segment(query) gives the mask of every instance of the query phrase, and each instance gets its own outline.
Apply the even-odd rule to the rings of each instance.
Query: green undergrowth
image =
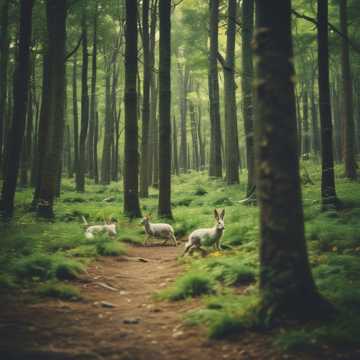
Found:
[[[258,267],[259,237],[258,210],[257,206],[247,206],[242,203],[246,192],[246,171],[242,171],[239,185],[226,186],[221,179],[209,179],[206,172],[185,174],[173,177],[172,190],[172,206],[174,221],[157,218],[157,205],[158,189],[150,188],[149,197],[140,201],[143,214],[150,215],[153,222],[168,221],[173,225],[177,239],[185,239],[196,228],[214,226],[214,208],[225,208],[225,230],[222,240],[223,252],[218,252],[210,247],[206,248],[207,256],[202,257],[200,253],[180,259],[187,271],[167,288],[156,295],[159,299],[173,301],[186,301],[196,297],[200,307],[185,315],[184,322],[190,326],[207,326],[209,337],[215,339],[236,336],[245,330],[262,328],[269,325],[259,318]],[[0,227],[0,289],[11,289],[27,286],[36,290],[39,294],[67,299],[77,298],[77,294],[71,295],[67,282],[82,276],[86,271],[87,264],[98,256],[117,256],[125,253],[127,245],[143,245],[145,234],[139,218],[130,221],[123,216],[122,183],[113,183],[107,186],[94,184],[87,179],[85,193],[80,194],[74,191],[74,180],[63,179],[62,194],[55,207],[56,219],[50,223],[40,221],[29,210],[32,193],[31,189],[19,189],[16,195],[16,210],[14,222]],[[301,351],[344,343],[350,345],[359,344],[357,337],[360,326],[358,311],[360,304],[360,260],[360,190],[359,183],[348,181],[341,176],[343,168],[336,166],[336,177],[337,193],[342,205],[338,211],[320,212],[320,166],[308,161],[301,164],[303,179],[309,176],[313,183],[303,183],[303,198],[306,238],[310,261],[316,284],[322,294],[334,304],[337,310],[336,317],[332,322],[293,326],[274,331],[274,345],[285,351]],[[89,224],[98,224],[110,219],[117,222],[117,235],[111,239],[106,236],[98,236],[91,240],[84,238],[83,216]]]

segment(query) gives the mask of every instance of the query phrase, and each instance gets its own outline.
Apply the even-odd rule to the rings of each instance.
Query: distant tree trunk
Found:
[[[95,120],[96,120],[95,124],[94,137],[94,178],[95,184],[98,184],[99,182],[98,160],[98,147],[99,127],[99,115],[97,109],[96,110],[96,116]]]
[[[0,30],[0,174],[2,173],[3,163],[3,149],[4,127],[4,122],[6,110],[7,86],[8,58],[9,60],[9,39],[8,32],[9,6],[10,0],[4,0],[1,7]]]
[[[94,178],[94,169],[95,165],[94,152],[94,137],[96,117],[96,92],[97,70],[97,32],[98,10],[98,4],[95,0],[95,8],[93,30],[93,38],[92,61],[92,70],[91,83],[90,106],[89,128],[88,145],[88,164],[89,174],[90,178]]]
[[[352,81],[350,65],[349,52],[348,31],[347,0],[340,0],[340,29],[345,38],[341,37],[341,58],[343,101],[344,105],[343,112],[344,135],[343,152],[343,157],[345,165],[345,176],[350,179],[353,180],[357,179],[354,144],[354,126],[353,103]]]
[[[180,153],[179,162],[180,170],[185,173],[187,172],[187,163],[188,159],[187,152],[187,108],[188,103],[187,101],[187,97],[189,78],[189,70],[187,66],[182,66],[178,63],[179,92],[180,108]]]
[[[256,142],[257,195],[260,211],[260,277],[261,313],[265,318],[292,318],[301,319],[318,316],[328,310],[327,304],[318,294],[311,274],[304,235],[304,224],[301,193],[296,128],[295,94],[293,81],[294,71],[291,60],[293,56],[291,30],[291,1],[271,2],[267,0],[256,0],[257,26],[255,43],[256,69],[256,97],[257,101]]]
[[[333,154],[336,163],[341,163],[342,159],[342,135],[341,137],[342,129],[341,131],[340,107],[339,92],[336,85],[333,85],[331,89],[332,103],[333,103],[332,112],[334,120],[334,130],[333,134],[334,148]]]
[[[78,176],[79,166],[79,147],[78,143],[79,139],[79,124],[78,120],[77,87],[77,59],[76,54],[75,52],[73,59],[73,68],[72,81],[72,85],[73,97],[72,95],[73,103],[73,120],[74,154],[74,171],[76,176]]]
[[[125,94],[124,98],[125,118],[125,146],[124,169],[124,214],[132,218],[141,216],[141,212],[139,203],[138,184],[139,167],[138,144],[137,104],[137,81],[136,83],[138,65],[137,62],[137,20],[138,16],[137,11],[137,3],[131,0],[126,0],[126,19],[125,42]]]
[[[329,76],[329,61],[328,38],[328,0],[318,0],[318,12],[317,16],[318,26],[318,76],[319,98],[320,117],[321,137],[321,153],[322,165],[321,188],[321,202],[323,210],[336,207],[337,205],[337,200],[335,186],[335,182],[333,158],[333,143],[331,111]]]
[[[21,153],[25,128],[26,113],[28,98],[30,67],[30,53],[31,37],[33,0],[20,0],[20,20],[19,41],[14,78],[14,99],[13,118],[7,140],[5,154],[7,158],[5,161],[5,170],[0,207],[1,211],[5,217],[12,217],[13,213],[15,193]]]
[[[79,158],[78,171],[76,179],[76,190],[79,192],[85,192],[85,182],[86,160],[86,156],[85,152],[86,148],[86,140],[88,131],[89,117],[89,107],[88,84],[88,52],[87,29],[87,24],[86,5],[83,5],[82,21],[81,25],[82,29],[82,66],[81,101],[81,126],[79,144]]]
[[[27,114],[26,125],[26,129],[23,146],[21,162],[20,181],[20,186],[24,187],[28,185],[28,175],[30,168],[31,164],[32,152],[32,144],[33,122],[33,101],[32,90],[29,86],[29,94]]]
[[[103,148],[102,157],[101,180],[101,183],[105,185],[110,184],[111,154],[111,100],[110,91],[111,93],[110,85],[111,79],[110,70],[107,70],[105,76],[105,109],[104,132]]]
[[[116,57],[114,57],[113,70],[113,77],[111,95],[111,151],[112,149],[111,156],[111,180],[118,181],[118,171],[117,160],[118,160],[117,156],[118,150],[115,148],[118,144],[118,114],[116,104],[117,100],[116,97],[118,78],[119,73],[118,68],[116,65]]]
[[[305,158],[309,158],[308,157],[310,153],[310,145],[309,122],[309,113],[308,108],[309,110],[308,102],[308,98],[307,83],[304,83],[303,100],[303,127],[302,138],[303,144],[302,149],[302,153]]]
[[[224,97],[225,131],[225,157],[226,181],[229,185],[239,183],[239,166],[240,160],[237,123],[236,98],[235,89],[236,91],[235,76],[235,48],[236,26],[235,22],[236,16],[236,0],[228,0],[227,36],[226,55],[226,59],[223,59],[219,53],[218,57],[223,67],[224,79]]]
[[[65,119],[64,113],[65,107],[65,49],[67,0],[52,1],[48,0],[46,6],[48,37],[48,64],[49,114],[46,145],[43,149],[44,153],[43,161],[39,181],[40,184],[38,202],[37,215],[46,218],[50,218],[54,216],[53,207],[54,198],[59,191],[59,175],[61,175],[64,133]]]
[[[150,45],[149,22],[149,0],[143,0],[142,9],[142,25],[143,55],[144,60],[143,67],[143,96],[142,119],[142,132],[141,155],[140,178],[140,197],[148,197],[148,188],[149,184],[148,171],[149,136],[150,108],[150,80],[151,74]]]
[[[149,185],[157,186],[158,182],[158,171],[154,174],[158,167],[155,163],[158,164],[158,151],[155,142],[158,132],[156,125],[157,103],[157,97],[156,78],[154,75],[153,69],[155,65],[155,53],[157,18],[157,4],[158,0],[152,0],[151,5],[151,13],[150,36],[150,49],[149,47],[150,55],[150,65],[151,70],[150,75],[150,116],[149,143],[148,162],[149,164],[148,169],[148,173]]]
[[[253,37],[254,19],[254,0],[243,0],[242,5],[242,65],[242,81],[243,107],[243,112],[244,126],[246,141],[246,160],[248,173],[247,178],[247,197],[254,196],[255,181],[254,162],[254,146],[253,113],[253,98],[252,94],[253,90],[252,88],[253,76],[253,58],[251,42]]]
[[[171,75],[171,0],[159,0],[159,32],[160,36],[159,45],[159,195],[158,214],[162,217],[172,218],[171,205]]]
[[[219,93],[218,70],[217,65],[218,43],[218,31],[219,9],[219,0],[210,0],[209,4],[210,6],[210,18],[209,22],[210,42],[209,57],[208,76],[208,80],[210,111],[211,139],[210,144],[210,153],[209,176],[212,177],[222,177],[222,167],[221,144],[222,143],[221,136],[220,114],[219,97]]]
[[[152,136],[153,150],[153,172],[152,183],[153,187],[158,188],[159,182],[159,125],[157,117],[158,94],[158,87],[154,81],[154,84],[151,91],[152,103],[151,108],[152,106],[152,126],[153,132]]]
[[[195,107],[192,101],[189,101],[189,108],[191,125],[192,143],[193,164],[192,168],[196,170],[197,171],[199,171],[200,164],[199,157],[199,150],[198,139],[197,126],[195,110]]]
[[[318,107],[316,101],[315,91],[314,86],[314,81],[312,81],[311,92],[310,96],[311,106],[311,110],[312,132],[312,149],[315,154],[318,155],[320,151],[320,137],[318,121]]]
[[[66,155],[65,159],[66,159],[67,174],[69,178],[72,178],[73,174],[72,169],[72,165],[71,146],[71,134],[70,127],[68,124],[66,127],[66,150],[65,155]]]
[[[173,172],[175,175],[179,175],[180,173],[179,169],[178,156],[178,151],[177,132],[176,119],[174,115],[173,120],[173,132],[172,130],[173,136]]]

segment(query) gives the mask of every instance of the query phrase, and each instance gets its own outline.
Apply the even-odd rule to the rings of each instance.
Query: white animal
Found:
[[[95,235],[98,234],[102,233],[106,233],[110,236],[115,236],[117,233],[116,228],[116,224],[114,223],[106,223],[106,221],[104,225],[95,225],[89,226],[89,225],[84,217],[82,217],[86,227],[85,233],[85,237],[88,239],[94,239]]]
[[[148,240],[152,237],[156,237],[165,239],[165,241],[161,244],[163,245],[170,239],[173,241],[175,246],[177,246],[177,243],[176,238],[174,234],[174,230],[171,225],[163,223],[159,223],[155,224],[154,223],[150,223],[150,219],[149,216],[146,216],[142,219],[141,224],[144,225],[145,231],[148,236],[145,238],[144,242],[144,246],[146,246],[147,240]]]
[[[225,228],[224,221],[225,209],[223,209],[219,215],[218,211],[214,208],[214,215],[216,222],[214,228],[206,228],[198,229],[194,231],[189,235],[187,243],[185,244],[185,248],[183,256],[187,254],[192,254],[193,251],[197,249],[202,250],[201,247],[203,245],[213,245],[217,250],[221,250],[220,242],[223,232]]]

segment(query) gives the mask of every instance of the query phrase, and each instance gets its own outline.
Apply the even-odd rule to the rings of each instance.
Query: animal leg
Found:
[[[144,242],[144,246],[147,246],[147,242],[150,238],[149,234],[146,238],[145,236]]]
[[[162,245],[162,246],[166,244],[169,239],[170,238],[165,238],[165,239],[161,245]]]
[[[171,237],[174,243],[175,247],[177,246],[177,242],[176,238],[174,234],[171,234]]]
[[[193,245],[192,243],[187,243],[186,245],[185,243],[185,248],[183,253],[182,256],[184,256],[188,253],[190,249]]]

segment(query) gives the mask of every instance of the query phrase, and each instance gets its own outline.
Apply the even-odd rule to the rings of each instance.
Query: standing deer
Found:
[[[205,244],[208,245],[213,245],[217,250],[221,250],[220,242],[223,232],[225,228],[224,221],[225,209],[223,209],[219,215],[217,209],[214,209],[214,215],[216,222],[213,228],[206,228],[198,229],[194,231],[189,235],[187,243],[185,244],[185,248],[184,252],[182,256],[184,256],[189,253],[191,255],[193,251],[197,249],[202,251],[201,246]]]
[[[144,246],[146,246],[147,240],[148,240],[152,237],[162,238],[166,240],[161,244],[163,245],[170,239],[173,241],[175,246],[177,246],[177,243],[176,238],[174,234],[174,230],[171,225],[163,223],[159,223],[155,224],[154,223],[150,223],[150,216],[146,216],[142,219],[141,224],[144,225],[145,231],[148,236],[145,238],[144,242]]]

